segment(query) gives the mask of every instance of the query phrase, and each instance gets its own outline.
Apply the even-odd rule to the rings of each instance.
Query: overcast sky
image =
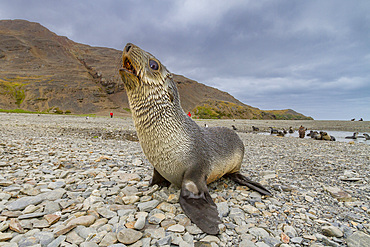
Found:
[[[227,92],[246,104],[266,110],[290,108],[316,119],[359,119],[370,120],[370,1],[326,0],[311,1],[273,0],[153,0],[149,1],[139,0],[85,0],[34,1],[24,0],[0,0],[0,19],[23,19],[39,23],[59,35],[67,36],[71,40],[93,46],[109,47],[122,50],[127,42],[131,42],[154,55],[172,72]]]

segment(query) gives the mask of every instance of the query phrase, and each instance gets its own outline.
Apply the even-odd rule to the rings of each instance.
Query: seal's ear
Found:
[[[184,179],[181,190],[179,202],[186,215],[190,218],[192,222],[196,224],[200,229],[206,233],[214,235],[218,234],[219,230],[218,226],[221,222],[219,218],[218,213],[217,207],[213,201],[209,193],[207,187],[205,179],[202,185],[198,184],[193,180]]]

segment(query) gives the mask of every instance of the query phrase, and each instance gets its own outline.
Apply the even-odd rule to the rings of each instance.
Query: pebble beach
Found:
[[[248,177],[261,183],[272,192],[273,197],[266,197],[224,178],[208,185],[210,193],[217,206],[222,222],[218,236],[204,234],[183,212],[178,202],[180,189],[173,186],[163,188],[156,186],[148,187],[154,169],[143,154],[135,133],[135,129],[131,118],[122,118],[0,113],[0,247],[14,247],[39,246],[43,247],[72,246],[94,247],[99,246],[134,247],[165,246],[183,247],[194,246],[288,247],[293,246],[370,246],[370,145],[366,143],[320,141],[309,138],[290,138],[252,133],[252,125],[266,132],[269,126],[288,129],[291,125],[296,131],[301,124],[308,129],[370,133],[370,122],[346,121],[226,120],[197,120],[199,126],[236,126],[238,134],[245,144],[245,153],[241,172]]]

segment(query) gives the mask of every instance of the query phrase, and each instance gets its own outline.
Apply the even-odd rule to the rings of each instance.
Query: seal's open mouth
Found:
[[[124,60],[123,64],[123,68],[128,72],[132,74],[136,75],[136,71],[132,64],[130,60],[126,57]]]

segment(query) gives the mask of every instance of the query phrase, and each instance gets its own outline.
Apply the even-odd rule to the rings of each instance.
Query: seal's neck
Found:
[[[180,105],[179,97],[171,98],[165,90],[158,88],[147,87],[143,85],[127,92],[136,129],[141,140],[149,135],[156,138],[160,138],[162,136],[177,133],[169,133],[175,130],[183,129],[188,121],[187,117]]]

